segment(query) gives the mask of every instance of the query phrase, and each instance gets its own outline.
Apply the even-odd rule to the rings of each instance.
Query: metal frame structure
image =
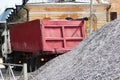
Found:
[[[12,80],[17,80],[17,78],[16,78],[12,69],[12,66],[16,66],[23,67],[22,72],[21,70],[21,74],[24,74],[19,76],[23,76],[24,80],[28,80],[27,69],[27,64],[25,63],[22,65],[18,64],[14,64],[4,63],[0,63],[0,65],[8,66],[8,68],[7,68],[5,76],[3,74],[2,70],[0,68],[0,75],[2,80],[9,80],[7,79]]]

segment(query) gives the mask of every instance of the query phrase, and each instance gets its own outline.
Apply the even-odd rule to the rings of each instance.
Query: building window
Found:
[[[110,12],[110,19],[111,21],[117,18],[117,12]]]

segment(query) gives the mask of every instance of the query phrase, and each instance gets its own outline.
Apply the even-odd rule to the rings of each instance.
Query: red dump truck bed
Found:
[[[40,52],[40,51],[44,52],[48,54],[56,54],[56,53],[60,54],[72,49],[73,48],[81,41],[85,38],[84,22],[82,20],[80,21],[69,21],[65,20],[53,21],[45,21],[35,20],[33,21],[27,22],[20,24],[15,25],[11,27],[10,28],[10,35],[11,47],[13,51],[17,51],[32,52]]]

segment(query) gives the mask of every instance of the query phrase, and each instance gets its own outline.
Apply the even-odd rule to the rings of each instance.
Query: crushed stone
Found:
[[[44,65],[34,72],[33,72],[28,75],[29,79],[30,80],[120,80],[120,19],[116,19],[116,20],[106,23],[103,27],[98,30],[90,35],[90,36],[81,42],[80,43],[80,44],[71,51],[62,55],[59,56],[48,62]]]

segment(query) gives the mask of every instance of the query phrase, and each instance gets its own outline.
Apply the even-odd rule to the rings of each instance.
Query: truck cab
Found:
[[[1,36],[2,40],[2,55],[5,59],[6,58],[8,57],[6,56],[12,52],[10,42],[10,37],[9,30],[7,30],[7,26],[6,25],[4,31],[3,31]]]

